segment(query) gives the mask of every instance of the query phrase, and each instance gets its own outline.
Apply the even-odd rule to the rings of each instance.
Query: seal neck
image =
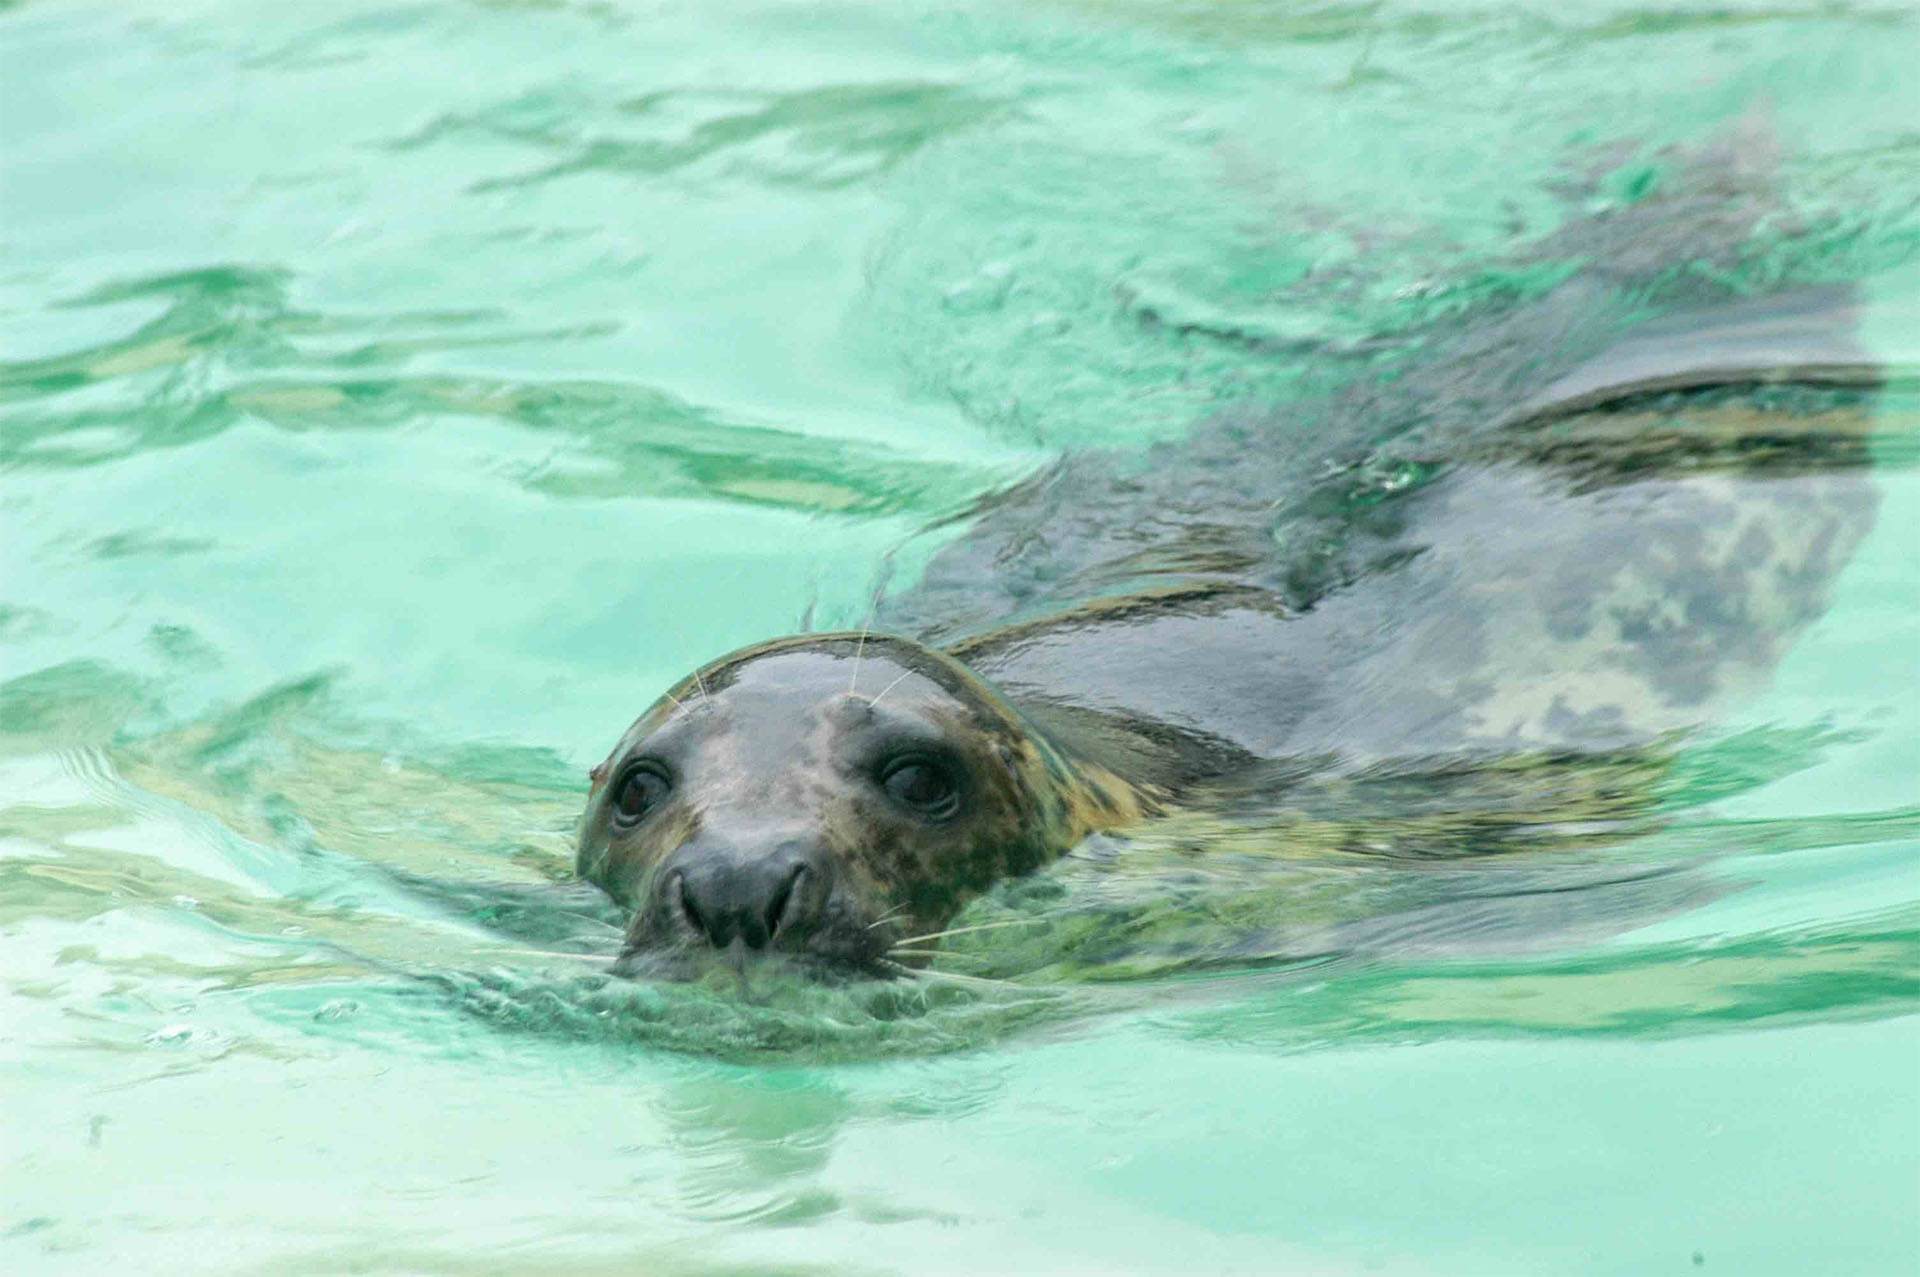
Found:
[[[1257,761],[1228,742],[1181,730],[1159,722],[1046,699],[1020,697],[1010,699],[1030,727],[1085,778],[1104,777],[1110,783],[1122,785],[1140,794],[1147,815],[1159,812],[1189,790],[1225,778]]]

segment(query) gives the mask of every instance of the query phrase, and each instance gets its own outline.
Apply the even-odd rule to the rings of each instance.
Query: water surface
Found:
[[[1908,6],[402,3],[0,4],[0,1254],[18,1272],[1894,1272],[1920,1266],[1920,484],[1910,433],[1881,434],[1877,527],[1766,694],[1720,732],[1689,744],[1662,792],[1664,827],[1626,849],[1550,846],[1497,864],[1354,866],[1239,830],[1171,830],[1130,850],[1094,847],[1084,871],[1026,887],[984,908],[1122,919],[1164,941],[1178,909],[1141,919],[1100,858],[1131,853],[1145,880],[1199,839],[1208,874],[1293,926],[1279,962],[1188,969],[1166,941],[1069,963],[1016,927],[981,934],[950,970],[1008,979],[861,992],[608,985],[615,920],[564,875],[585,771],[648,700],[699,659],[803,624],[857,626],[877,584],[906,591],[944,535],[918,535],[1070,449],[1143,447],[1227,413],[1284,413],[1411,334],[1596,267],[1542,254],[1566,227],[1686,191],[1689,155],[1728,153],[1769,193],[1726,261],[1677,258],[1663,287],[1761,293],[1802,283],[1853,284],[1865,304],[1862,340],[1890,360],[1914,362],[1920,31]]]

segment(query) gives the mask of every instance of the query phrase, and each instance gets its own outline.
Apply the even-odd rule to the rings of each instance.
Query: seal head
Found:
[[[941,930],[967,901],[1000,879],[1027,873],[1049,862],[1096,829],[1119,827],[1140,818],[1143,798],[1109,772],[1072,761],[989,684],[955,659],[895,637],[834,634],[781,639],[737,651],[688,677],[642,715],[598,768],[581,826],[577,870],[633,911],[622,968],[672,975],[708,953],[781,954],[806,966],[881,973],[890,962],[913,967],[921,956],[894,947]]]

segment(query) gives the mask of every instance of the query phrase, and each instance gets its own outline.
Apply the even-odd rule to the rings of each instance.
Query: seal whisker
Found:
[[[877,928],[904,912],[907,907],[906,903],[894,907],[867,924],[867,929]]]
[[[967,926],[902,938],[898,943],[904,945],[955,935],[1019,925],[1039,925],[1045,919],[1015,919]]]
[[[869,704],[876,707],[885,696],[913,673],[911,669],[897,676],[879,695],[875,696]]]
[[[873,607],[870,606],[869,612],[863,624],[856,646],[852,675],[849,682],[848,689],[849,694],[853,693],[857,685],[861,662],[863,656],[865,643],[869,633],[873,617]]]
[[[686,633],[676,617],[668,613],[662,619],[684,648],[688,646]],[[693,671],[693,678],[700,691],[702,702],[709,700],[708,691],[700,668],[697,664]],[[678,705],[683,703],[676,698],[674,702]]]
[[[561,951],[554,951],[520,948],[501,948],[489,950],[489,955],[505,955],[561,958],[598,963],[612,963],[619,960],[616,956],[592,954],[578,954]]]
[[[937,949],[911,948],[896,946],[888,950],[888,954],[908,954],[917,956],[955,958],[972,961],[985,961],[986,959],[977,955],[958,953],[948,953]]]
[[[921,980],[943,980],[958,983],[983,985],[1027,991],[1024,987],[1008,981],[959,973],[926,970],[907,967],[901,964],[882,962],[883,966],[889,969],[890,974]]]

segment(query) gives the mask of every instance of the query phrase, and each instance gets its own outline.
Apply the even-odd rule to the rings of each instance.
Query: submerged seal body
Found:
[[[1445,440],[1441,459],[1413,459],[1356,497],[1347,472],[1304,490],[1244,438],[1189,441],[1245,455],[1171,478],[1106,462],[1004,494],[934,560],[917,592],[878,611],[885,634],[801,635],[743,649],[692,674],[647,711],[597,769],[582,826],[577,869],[632,910],[627,967],[670,972],[690,954],[772,952],[824,967],[870,971],[917,962],[964,903],[996,882],[1044,866],[1094,831],[1118,829],[1241,777],[1282,786],[1275,764],[1326,769],[1413,758],[1572,757],[1646,745],[1715,721],[1759,682],[1828,602],[1832,584],[1871,522],[1876,498],[1858,463],[1860,395],[1887,373],[1853,345],[1844,296],[1803,294],[1690,315],[1512,389],[1522,407]],[[1003,578],[1036,554],[1055,589],[1036,604],[1003,591]],[[1781,382],[1825,389],[1819,403],[1768,407]],[[1340,518],[1315,520],[1330,493]]]

